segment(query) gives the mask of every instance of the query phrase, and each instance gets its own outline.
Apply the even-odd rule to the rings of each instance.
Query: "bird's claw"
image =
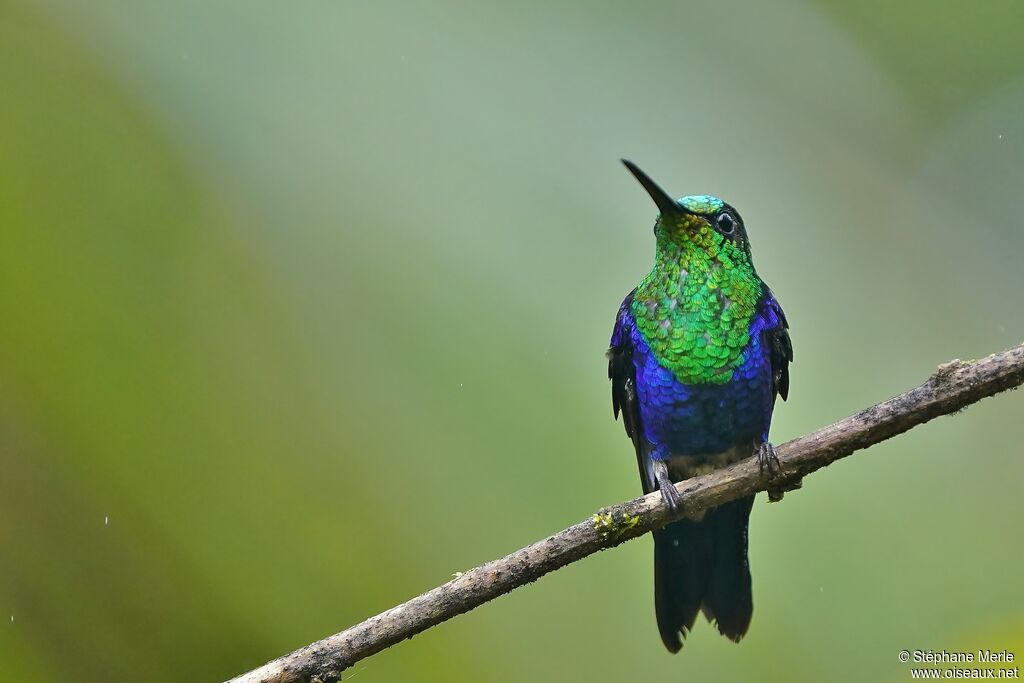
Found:
[[[757,456],[760,473],[763,478],[774,479],[781,471],[781,464],[778,458],[775,447],[771,443],[766,441],[758,446]]]
[[[761,476],[771,481],[776,479],[781,472],[781,465],[774,447],[770,442],[764,442],[758,447],[757,456]],[[767,488],[768,497],[770,502],[777,502],[782,500],[785,492],[796,490],[802,487],[802,478],[794,481],[784,482],[778,482]]]
[[[663,499],[668,506],[670,510],[674,511],[680,507],[681,503],[681,496],[674,484],[669,479],[663,479],[659,481],[659,488],[662,494]]]
[[[653,464],[653,469],[656,481],[661,492],[663,499],[668,506],[670,510],[674,511],[680,507],[681,503],[681,496],[674,484],[671,480],[666,463],[662,460],[655,460]]]

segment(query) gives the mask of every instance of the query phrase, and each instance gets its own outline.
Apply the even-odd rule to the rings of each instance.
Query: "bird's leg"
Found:
[[[680,506],[681,501],[681,497],[673,482],[670,479],[667,465],[664,460],[655,459],[653,462],[653,469],[656,481],[661,492],[664,500],[670,509],[674,511]]]

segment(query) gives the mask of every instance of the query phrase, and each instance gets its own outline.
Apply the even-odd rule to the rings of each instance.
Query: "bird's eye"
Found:
[[[735,230],[735,220],[729,213],[722,213],[717,218],[717,228],[720,233],[726,236],[729,236],[733,234]]]

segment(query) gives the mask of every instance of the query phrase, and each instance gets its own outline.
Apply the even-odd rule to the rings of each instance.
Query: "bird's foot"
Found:
[[[761,477],[766,478],[770,480],[775,478],[781,471],[781,464],[778,458],[775,447],[769,442],[765,441],[758,446],[757,455],[758,463]]]
[[[653,468],[656,480],[664,501],[668,506],[670,510],[674,511],[680,507],[681,503],[681,496],[669,476],[667,464],[661,460],[655,460],[653,463]]]
[[[781,474],[781,465],[774,447],[770,442],[764,442],[758,447],[757,456],[761,476],[771,481]],[[796,490],[802,487],[802,479],[790,482],[783,482],[767,488],[768,497],[770,502],[777,502],[782,500],[785,492]]]

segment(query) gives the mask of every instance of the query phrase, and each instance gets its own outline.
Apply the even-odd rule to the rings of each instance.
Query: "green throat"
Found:
[[[765,287],[755,272],[746,246],[727,239],[712,229],[702,216],[688,214],[673,218],[671,225],[660,220],[656,227],[657,245],[655,266],[636,289],[631,311],[639,330],[658,362],[685,385],[728,383],[734,370],[742,364],[744,351],[749,341],[750,326]]]

